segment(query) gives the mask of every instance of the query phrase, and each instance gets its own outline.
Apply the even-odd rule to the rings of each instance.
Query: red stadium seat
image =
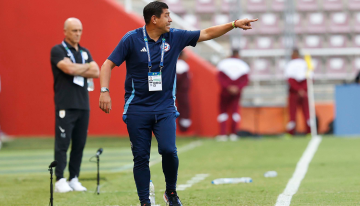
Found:
[[[316,0],[297,0],[296,3],[297,5],[296,6],[299,11],[313,11],[318,10],[318,6]]]
[[[353,15],[355,15],[353,19],[354,19],[353,26],[353,31],[358,32],[360,32],[360,12],[358,12]]]
[[[275,11],[283,11],[285,8],[285,3],[284,5],[285,0],[272,0],[271,5],[272,10]]]
[[[260,20],[260,29],[259,29],[262,34],[277,34],[281,32],[280,25],[279,26],[279,21],[278,16],[272,13],[266,13],[268,14],[263,14],[259,20]]]
[[[310,33],[325,33],[326,31],[326,27],[324,14],[322,13],[310,13],[309,15],[308,13],[306,25],[307,25],[307,32]]]
[[[247,12],[262,12],[266,11],[266,7],[267,8],[265,0],[247,0],[246,7],[247,5]]]
[[[347,71],[347,66],[345,58],[339,57],[333,57],[327,59],[327,65],[326,74],[327,78],[332,79],[343,79],[347,77],[348,76]]]
[[[352,76],[357,75],[360,71],[360,58],[358,57],[354,59],[353,60],[351,72]]]
[[[358,0],[348,0],[348,9],[350,10],[354,10],[356,11],[360,9],[360,1]]]
[[[356,47],[360,47],[360,35],[355,35],[353,38],[353,45]]]
[[[293,15],[287,17],[289,18],[286,18],[286,21],[292,21],[292,22],[294,25],[294,31],[297,33],[303,33],[304,31],[304,27],[302,25],[301,19],[302,19],[300,14],[298,13],[294,13]]]
[[[346,13],[342,12],[331,13],[331,19],[328,30],[333,33],[346,33],[350,32],[349,17]]]
[[[322,3],[324,10],[331,11],[339,11],[343,10],[343,1],[341,0],[323,0]]]
[[[185,14],[184,16],[183,14],[183,19],[192,26],[198,29],[200,28],[199,22],[199,18],[196,15],[192,14]]]
[[[214,8],[216,7],[215,4],[215,0],[196,0],[196,2],[195,9],[197,13],[214,13],[216,9]]]
[[[273,47],[273,42],[274,42],[272,38],[270,37],[257,37],[256,40],[256,49],[272,49]]]
[[[177,14],[181,14],[185,13],[185,9],[182,3],[182,0],[165,0],[165,2],[169,7],[171,11]]]
[[[222,0],[221,3],[221,11],[225,13],[230,12],[231,10],[231,8],[237,8],[236,1],[237,0]]]
[[[250,78],[256,80],[266,80],[270,79],[273,75],[271,74],[270,67],[271,67],[270,63],[268,59],[260,58],[252,61],[251,65]]]
[[[346,47],[346,42],[347,44],[346,37],[343,35],[332,35],[331,37],[330,35],[329,42],[329,47],[336,48],[342,48]]]
[[[306,48],[321,48],[322,46],[322,38],[320,36],[316,35],[308,35],[304,37],[303,42],[303,46]]]

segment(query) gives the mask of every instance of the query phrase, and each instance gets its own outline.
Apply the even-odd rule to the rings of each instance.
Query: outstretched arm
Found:
[[[200,31],[200,36],[198,40],[198,42],[200,42],[216,38],[221,36],[225,34],[234,28],[232,24],[234,24],[231,22],[229,23],[220,25],[207,28]],[[252,29],[251,24],[251,22],[254,22],[258,20],[259,19],[246,19],[248,18],[244,19],[236,20],[234,26],[245,30],[250,29]]]

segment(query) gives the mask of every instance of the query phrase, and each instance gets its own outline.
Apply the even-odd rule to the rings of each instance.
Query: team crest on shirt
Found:
[[[169,45],[166,41],[165,43],[165,46],[164,51],[166,52],[170,50],[170,43]],[[160,50],[162,46],[161,44],[160,48]]]
[[[88,56],[87,52],[83,51],[82,54],[82,58],[83,56],[84,60],[88,60]]]
[[[65,110],[60,110],[59,112],[59,116],[60,118],[64,118],[65,116]]]

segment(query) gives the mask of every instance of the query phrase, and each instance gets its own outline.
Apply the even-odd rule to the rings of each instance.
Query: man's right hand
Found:
[[[109,92],[102,92],[100,95],[99,101],[99,105],[100,109],[104,111],[106,113],[110,113],[111,107],[111,98]]]

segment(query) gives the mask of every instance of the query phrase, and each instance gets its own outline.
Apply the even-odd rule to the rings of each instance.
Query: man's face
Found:
[[[69,21],[66,27],[65,29],[64,27],[64,32],[66,39],[70,41],[72,43],[79,43],[81,38],[82,32],[82,25],[80,21]]]
[[[169,13],[168,9],[163,9],[163,13],[161,14],[160,18],[155,17],[156,26],[160,29],[164,30],[164,32],[170,32],[170,25],[172,21],[172,20],[170,16],[170,11]]]

